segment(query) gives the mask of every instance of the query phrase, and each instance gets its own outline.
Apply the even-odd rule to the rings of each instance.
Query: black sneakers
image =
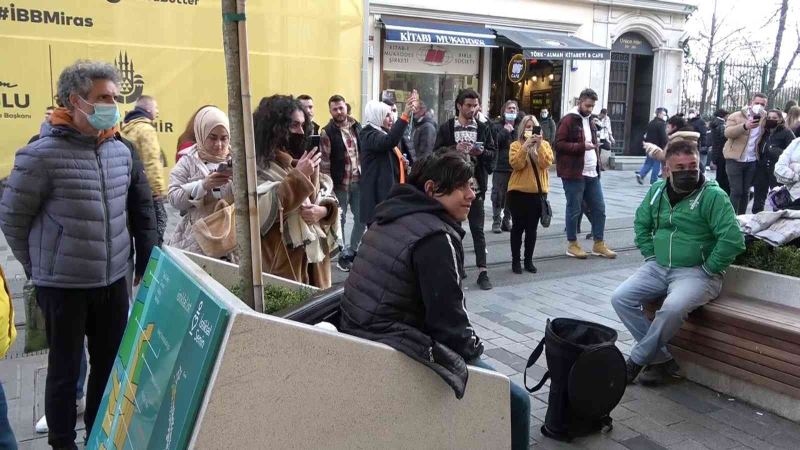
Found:
[[[627,384],[632,384],[644,367],[633,362],[631,358],[626,359],[626,376]]]
[[[524,267],[527,272],[534,273],[534,275],[538,271],[534,264],[533,264],[532,260],[525,260],[524,265]]]
[[[489,290],[493,289],[493,287],[489,279],[487,271],[481,271],[478,276],[477,281],[477,285],[483,290]]]
[[[650,365],[649,364],[639,377],[639,384],[646,386],[655,386],[662,385],[671,381],[679,380],[683,378],[680,372],[680,368],[673,358],[663,363]]]
[[[522,266],[521,261],[517,259],[512,261],[512,272],[516,274],[522,274],[523,270],[522,271]]]

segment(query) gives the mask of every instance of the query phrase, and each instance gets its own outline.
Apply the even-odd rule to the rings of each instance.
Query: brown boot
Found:
[[[592,249],[592,254],[598,256],[604,257],[609,259],[613,259],[617,257],[617,254],[608,248],[604,242],[604,241],[600,240],[595,242]]]
[[[580,246],[577,241],[569,241],[569,245],[565,255],[580,259],[587,259],[588,255]]]

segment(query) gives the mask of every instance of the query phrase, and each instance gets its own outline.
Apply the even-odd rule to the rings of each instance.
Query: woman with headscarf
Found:
[[[368,225],[373,221],[375,207],[388,197],[389,192],[395,184],[404,183],[407,169],[404,157],[398,147],[415,109],[418,94],[414,90],[407,101],[403,114],[395,121],[392,114],[391,107],[379,101],[370,101],[366,104],[364,116],[364,125],[359,135],[361,173],[360,186],[360,212],[363,223]]]
[[[228,163],[230,151],[229,142],[230,136],[228,118],[224,112],[214,106],[207,106],[196,112],[193,129],[197,141],[179,161],[169,174],[168,198],[171,205],[179,211],[182,219],[167,242],[168,245],[183,249],[195,253],[204,254],[192,232],[192,226],[199,220],[213,213],[219,200],[224,199],[233,205],[233,192],[231,180],[232,172]]]
[[[321,156],[316,147],[305,153],[305,125],[309,119],[299,101],[290,96],[275,95],[262,100],[254,115],[255,141],[258,169],[259,214],[261,235],[262,270],[273,275],[324,289],[331,286],[331,257],[338,248],[339,208],[333,189],[333,183],[330,177],[319,172]],[[298,159],[293,158],[292,154],[301,155]]]

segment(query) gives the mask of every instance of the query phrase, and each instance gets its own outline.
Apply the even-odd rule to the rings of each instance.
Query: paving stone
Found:
[[[496,291],[495,295],[502,298],[510,300],[519,300],[523,297],[521,297],[517,294],[513,292],[507,291]]]
[[[506,321],[508,319],[504,315],[498,312],[490,311],[485,312],[480,312],[476,314],[492,322],[499,323]]]
[[[639,414],[647,417],[664,426],[667,426],[681,422],[684,420],[681,416],[672,411],[669,406],[662,403],[658,403],[648,399],[641,399],[628,402],[625,405],[626,408]]]
[[[686,440],[685,436],[678,432],[662,425],[647,417],[641,416],[635,416],[622,422],[635,431],[646,436],[651,440],[663,446],[667,446]]]
[[[707,414],[711,417],[719,421],[727,424],[746,433],[769,441],[768,436],[774,434],[774,430],[767,426],[756,421],[758,417],[755,413],[755,411],[751,411],[750,417],[729,409],[721,409]]]
[[[664,389],[659,394],[698,413],[704,414],[716,411],[721,408],[706,401],[681,389]]]
[[[624,450],[628,448],[611,438],[610,434],[596,433],[589,436],[577,439],[572,443],[586,449],[597,450]]]
[[[522,342],[528,341],[529,337],[526,336],[503,326],[495,330],[499,334],[517,343]]]
[[[486,305],[486,309],[505,315],[514,312],[513,310],[506,307],[498,304],[492,303],[493,304],[488,304]]]
[[[537,329],[519,322],[514,320],[510,320],[502,323],[503,326],[512,330],[518,333],[523,334],[529,333],[537,330]]]
[[[695,423],[683,422],[668,427],[671,429],[685,435],[691,439],[701,443],[706,446],[712,449],[729,449],[742,444],[721,434]]]
[[[497,348],[485,351],[485,354],[498,361],[514,369],[518,372],[521,372],[525,370],[526,360],[515,354],[508,351],[503,348]]]
[[[634,437],[621,442],[624,447],[633,450],[667,450],[666,448],[653,441],[649,439],[645,436],[641,436]]]
[[[672,445],[668,448],[671,450],[706,450],[710,448],[696,441],[690,439],[685,441]]]

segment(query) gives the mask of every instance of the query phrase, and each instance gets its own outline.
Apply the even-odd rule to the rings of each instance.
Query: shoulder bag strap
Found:
[[[526,390],[531,393],[535,392],[541,389],[549,378],[550,377],[549,370],[547,371],[537,385],[530,389],[527,384],[527,369],[534,365],[541,355],[544,349],[545,339],[543,338],[538,345],[534,350],[527,361],[526,368],[524,372],[524,383]]]
[[[540,194],[544,195],[544,192],[542,191],[540,178],[538,172],[538,168],[530,154],[528,152],[527,156],[532,165],[532,167],[535,177],[537,183],[537,187]]]

